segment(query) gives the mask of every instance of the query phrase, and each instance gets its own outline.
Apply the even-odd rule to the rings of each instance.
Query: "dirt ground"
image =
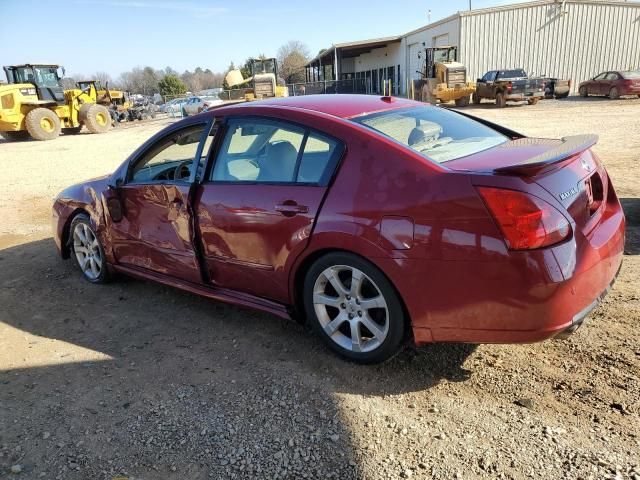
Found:
[[[346,363],[333,355],[303,327],[267,315],[220,304],[158,285],[122,278],[103,287],[86,283],[73,263],[57,258],[50,235],[50,201],[56,193],[69,184],[112,171],[137,145],[167,124],[166,120],[121,128],[104,135],[81,134],[46,142],[0,143],[0,168],[6,173],[0,195],[0,478],[59,479],[359,478],[511,478],[640,479],[640,173],[640,100],[571,99],[499,109],[489,104],[469,107],[468,112],[500,123],[528,135],[555,137],[578,133],[598,133],[601,139],[595,150],[607,166],[627,214],[628,234],[624,264],[615,288],[585,326],[567,341],[550,341],[533,345],[435,345],[405,352],[386,364],[366,367]]]

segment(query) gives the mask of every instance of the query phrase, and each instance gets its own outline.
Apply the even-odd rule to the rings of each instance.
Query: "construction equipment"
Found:
[[[128,93],[120,90],[109,89],[108,81],[103,88],[99,80],[85,80],[77,82],[78,88],[83,91],[96,103],[103,105],[109,109],[112,119],[116,122],[120,122],[130,118],[130,109],[134,106]]]
[[[54,64],[26,64],[3,67],[8,83],[0,85],[0,136],[12,140],[31,137],[37,140],[50,140],[58,137],[63,128],[70,133],[78,133],[84,124],[91,133],[104,133],[111,128],[111,117],[107,106],[97,103],[99,94],[95,84],[76,89],[64,90],[60,82],[59,69],[64,76],[64,68]]]
[[[466,67],[457,61],[457,47],[453,46],[430,47],[425,49],[425,66],[422,75],[422,100],[427,102],[434,103],[438,101],[444,103],[454,100],[456,105],[460,107],[468,105],[472,95],[475,91],[475,84],[468,80]]]
[[[276,97],[284,97],[288,96],[288,90],[286,86],[279,84],[284,82],[278,79],[278,73],[277,60],[274,58],[252,59],[249,60],[251,69],[251,77],[245,79],[239,69],[229,71],[225,78],[225,82],[231,88],[245,84],[251,83],[251,91],[246,92],[244,97],[245,101],[250,101],[263,98]]]

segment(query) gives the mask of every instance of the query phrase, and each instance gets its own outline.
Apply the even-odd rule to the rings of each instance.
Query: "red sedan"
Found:
[[[640,71],[611,71],[601,73],[592,79],[581,83],[579,87],[579,94],[584,97],[591,95],[607,96],[612,99],[617,99],[622,96],[636,95],[640,98]]]
[[[327,344],[339,354],[359,362],[378,362],[393,356],[406,342],[532,342],[570,333],[578,327],[611,286],[622,262],[625,218],[606,170],[590,148],[598,139],[590,134],[558,140],[527,138],[508,129],[449,110],[402,99],[369,96],[329,95],[268,100],[224,107],[174,123],[142,145],[112,175],[70,187],[57,196],[53,209],[54,239],[63,258],[73,257],[88,281],[102,284],[116,272],[166,284],[219,300],[311,322]]]

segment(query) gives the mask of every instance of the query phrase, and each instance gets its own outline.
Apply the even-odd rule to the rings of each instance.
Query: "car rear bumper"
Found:
[[[527,252],[510,252],[507,260],[462,262],[435,260],[409,260],[397,261],[401,266],[392,280],[403,297],[411,320],[415,344],[434,342],[501,343],[530,343],[558,336],[566,336],[577,328],[608,292],[619,271],[623,257],[625,219],[618,200],[614,197],[598,225],[586,236],[580,236],[555,247]],[[476,243],[482,246],[482,238]]]
[[[521,101],[536,97],[543,98],[545,94],[542,90],[539,92],[529,92],[509,94],[505,97],[509,101]]]

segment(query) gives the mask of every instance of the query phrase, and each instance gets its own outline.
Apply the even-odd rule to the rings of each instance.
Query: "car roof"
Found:
[[[309,110],[347,119],[373,113],[402,108],[412,107],[425,104],[397,97],[383,97],[371,95],[339,94],[314,95],[267,99],[253,102],[249,102],[220,107],[214,111],[220,113],[235,111],[234,113],[244,108],[258,108],[262,106],[290,108]]]

